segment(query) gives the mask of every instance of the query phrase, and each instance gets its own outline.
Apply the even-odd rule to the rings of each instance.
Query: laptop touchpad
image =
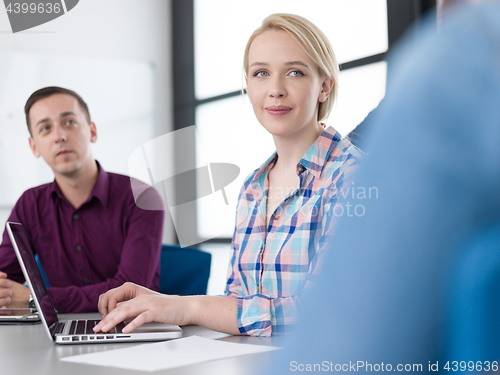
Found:
[[[134,330],[132,333],[139,333],[160,332],[181,331],[180,327],[176,325],[167,324],[165,323],[151,322],[143,325]]]

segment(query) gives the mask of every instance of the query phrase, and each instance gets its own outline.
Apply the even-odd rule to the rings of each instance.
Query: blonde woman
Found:
[[[265,163],[246,178],[239,197],[232,251],[225,296],[177,296],[163,295],[130,283],[109,291],[100,297],[99,310],[104,317],[94,330],[107,331],[120,321],[133,319],[122,331],[126,333],[149,321],[157,321],[181,325],[196,324],[226,333],[267,336],[286,332],[297,319],[297,303],[309,277],[315,270],[321,247],[337,216],[341,216],[342,210],[337,210],[342,190],[361,155],[359,151],[332,128],[327,128],[323,123],[331,111],[337,92],[338,67],[333,50],[327,38],[314,24],[299,16],[287,14],[274,14],[264,20],[262,26],[253,33],[247,44],[244,59],[244,69],[248,95],[257,119],[273,137],[276,151]]]

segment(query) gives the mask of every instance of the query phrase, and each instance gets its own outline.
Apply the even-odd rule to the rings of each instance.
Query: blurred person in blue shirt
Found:
[[[369,154],[356,177],[358,185],[378,188],[377,198],[359,197],[353,205],[363,204],[365,214],[348,218],[339,224],[334,248],[329,252],[315,286],[304,296],[301,323],[283,353],[276,358],[271,373],[314,371],[347,371],[368,372],[385,371],[452,372],[461,369],[460,361],[481,361],[482,370],[495,370],[493,363],[500,358],[499,334],[500,330],[500,295],[487,301],[490,316],[479,324],[485,330],[477,345],[479,358],[469,351],[461,358],[455,357],[457,344],[450,327],[450,317],[455,313],[454,306],[467,309],[467,297],[452,293],[456,285],[453,278],[470,239],[480,232],[496,239],[496,244],[500,243],[500,142],[500,1],[490,1],[483,4],[458,6],[451,9],[439,30],[431,26],[436,20],[430,18],[399,46],[392,56],[386,97],[373,116],[368,150]],[[474,316],[461,316],[463,322],[473,324]],[[492,284],[499,290],[500,277]]]

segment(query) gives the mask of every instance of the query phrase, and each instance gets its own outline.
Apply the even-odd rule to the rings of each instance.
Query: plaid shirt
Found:
[[[265,227],[268,183],[268,175],[277,160],[276,152],[259,168],[247,177],[240,192],[236,216],[236,226],[232,243],[232,255],[228,273],[225,295],[238,299],[237,323],[241,333],[254,336],[266,336],[287,332],[287,327],[295,323],[298,315],[297,302],[306,285],[309,276],[317,271],[318,256],[328,235],[332,233],[334,220],[344,212],[336,209],[343,194],[341,189],[349,187],[351,181],[350,177],[362,155],[360,151],[331,127],[323,132],[305,154],[297,165],[297,171],[300,181],[300,186],[284,199],[270,218],[267,231]]]

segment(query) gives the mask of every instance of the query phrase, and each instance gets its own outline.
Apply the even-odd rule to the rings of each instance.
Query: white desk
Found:
[[[18,325],[0,326],[0,369],[2,374],[15,375],[26,375],[30,374],[43,375],[111,375],[144,374],[148,373],[109,367],[94,366],[70,363],[59,361],[63,357],[129,347],[135,345],[139,345],[144,343],[87,344],[79,345],[56,345],[49,338],[44,327],[40,324],[35,325]],[[156,374],[186,375],[190,374],[217,375],[232,374],[230,375],[262,374],[269,366],[271,360],[277,352],[270,352],[220,360],[167,370],[154,372]],[[183,326],[184,337],[195,335],[208,338],[238,343],[283,346],[283,338],[271,338],[232,336],[223,334],[198,326]],[[60,319],[99,319],[99,314],[61,314]]]

